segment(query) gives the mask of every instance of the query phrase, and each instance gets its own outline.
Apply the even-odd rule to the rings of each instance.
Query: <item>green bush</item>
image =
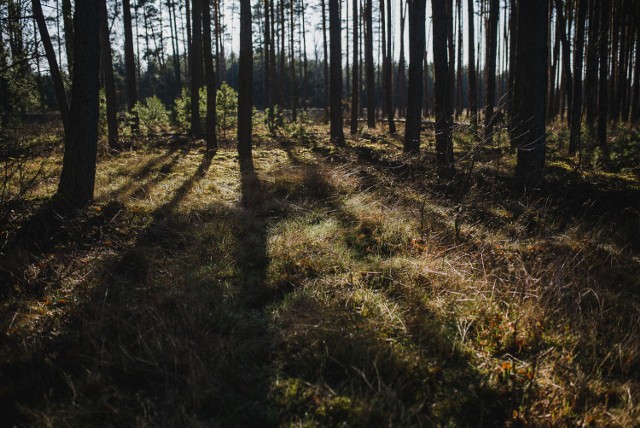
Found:
[[[218,90],[216,94],[216,129],[218,134],[222,134],[222,138],[227,138],[227,131],[235,129],[237,125],[237,116],[238,96],[236,91],[225,82],[224,82]],[[190,128],[191,114],[191,103],[190,92],[187,88],[183,88],[181,95],[175,102],[175,115],[176,121],[180,127],[187,131]],[[200,88],[200,106],[199,106],[201,121],[205,121],[207,106],[207,86]]]
[[[237,127],[238,95],[236,91],[225,82],[224,81],[220,88],[218,89],[216,99],[217,129],[218,133],[222,132],[222,137],[226,139],[226,132]]]
[[[146,99],[144,103],[137,103],[133,110],[139,117],[140,125],[147,131],[159,128],[165,128],[169,126],[170,122],[169,112],[161,100],[157,96],[153,96]]]

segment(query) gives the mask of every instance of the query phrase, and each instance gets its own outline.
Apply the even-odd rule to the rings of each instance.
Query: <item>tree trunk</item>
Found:
[[[342,70],[341,61],[342,57],[341,46],[341,31],[340,4],[340,0],[329,0],[330,28],[330,75],[330,134],[332,143],[337,146],[343,146],[345,143],[343,129],[343,120],[341,104],[342,102]]]
[[[65,148],[61,178],[58,188],[58,194],[65,200],[75,207],[82,207],[89,203],[93,198],[95,180],[98,127],[99,93],[99,65],[100,61],[99,36],[99,15],[100,5],[99,0],[84,0],[77,3],[74,20],[75,43],[74,50],[74,69],[70,110],[70,119],[68,132],[65,137]]]
[[[565,84],[564,91],[560,91],[563,95],[562,99],[564,102],[564,94],[568,95],[567,103],[570,107],[573,94],[573,81],[570,64],[570,50],[567,32],[567,27],[563,11],[563,5],[561,0],[555,0],[557,17],[558,21],[559,35],[562,46],[562,63],[563,81]],[[561,117],[564,113],[564,109],[561,108]],[[571,111],[568,112],[568,117],[571,117]]]
[[[385,83],[386,89],[385,98],[386,108],[388,116],[389,128],[389,132],[392,136],[396,134],[396,128],[394,120],[393,92],[392,77],[393,72],[392,53],[392,29],[391,4],[391,0],[387,0],[387,45],[385,62],[386,66],[385,75]]]
[[[609,149],[606,141],[607,135],[608,94],[608,68],[609,52],[608,48],[609,36],[609,23],[610,10],[608,4],[601,4],[600,11],[600,22],[599,55],[599,70],[598,105],[597,141],[606,162],[609,160]]]
[[[32,0],[32,5],[34,17],[37,23],[39,31],[43,44],[48,63],[58,105],[60,110],[64,131],[67,132],[69,125],[69,108],[63,81],[57,61],[54,49],[49,35],[40,0]]]
[[[581,149],[581,130],[582,108],[582,80],[584,47],[584,38],[587,7],[587,0],[578,0],[577,6],[578,10],[576,28],[574,55],[573,91],[571,112],[570,133],[569,153],[572,154]]]
[[[477,113],[477,85],[475,63],[475,29],[474,0],[468,0],[468,13],[469,21],[468,25],[469,29],[468,40],[469,57],[468,76],[468,98],[470,122],[474,133],[476,132],[478,124]]]
[[[421,112],[423,99],[423,56],[426,48],[425,33],[426,11],[426,0],[409,0],[409,70],[405,136],[404,145],[404,153],[418,153],[420,148]],[[444,4],[443,0],[437,0],[436,3],[441,3],[442,10],[438,10],[438,14],[444,12]],[[446,50],[446,27],[443,41]],[[436,10],[436,6],[434,6],[434,13]]]
[[[631,110],[631,114],[630,119],[633,124],[638,124],[640,117],[640,22],[636,22],[636,24],[639,28],[636,29],[636,46],[635,65],[633,89],[633,100]],[[636,4],[637,12],[635,16],[637,17],[640,12],[640,4]]]
[[[100,0],[100,58],[102,79],[105,90],[106,102],[106,110],[108,133],[108,145],[111,150],[116,150],[120,149],[119,142],[117,115],[117,106],[116,91],[110,38],[107,5],[107,0]]]
[[[295,61],[294,36],[295,32],[294,9],[294,1],[290,0],[290,44],[289,48],[290,52],[290,103],[292,111],[292,120],[295,121],[297,120],[297,81],[295,65]]]
[[[401,2],[399,7],[400,13],[400,41],[398,69],[397,88],[397,94],[398,112],[401,117],[406,115],[405,109],[407,104],[406,97],[407,91],[406,70],[405,51],[404,47],[405,37],[406,8],[408,4]]]
[[[330,102],[329,98],[330,98],[329,90],[330,92],[329,73],[329,55],[327,37],[327,29],[326,0],[321,0],[322,18],[323,47],[324,60],[323,65],[324,84],[325,112],[325,116],[328,117],[328,111]]]
[[[136,67],[134,53],[131,10],[130,4],[130,0],[123,0],[123,12],[124,34],[125,73],[126,78],[127,94],[128,107],[130,112],[136,105],[137,103]]]
[[[359,99],[358,94],[360,85],[358,77],[359,77],[359,54],[358,49],[359,37],[358,30],[359,26],[358,3],[359,0],[353,0],[353,59],[352,76],[351,119],[350,130],[351,134],[356,134],[358,130],[358,116],[359,108],[358,103]]]
[[[496,87],[496,67],[497,45],[497,34],[499,14],[499,0],[490,0],[489,16],[486,41],[487,45],[485,61],[485,100],[484,133],[485,143],[488,147],[493,145],[494,122],[495,97]]]
[[[272,46],[270,28],[270,23],[269,0],[264,0],[264,51],[264,85],[263,89],[264,95],[264,101],[265,109],[268,115],[271,108],[271,93],[270,58],[270,50]]]
[[[73,50],[74,46],[74,37],[73,14],[72,5],[71,0],[62,0],[62,5],[63,25],[65,36],[65,43],[67,58],[67,67],[69,75],[72,76],[73,72],[73,64],[74,54]]]
[[[589,33],[585,82],[586,110],[586,123],[589,129],[590,136],[593,137],[593,132],[597,116],[598,90],[598,41],[600,36],[599,21],[599,11],[601,3],[600,0],[590,0]]]
[[[369,128],[375,128],[375,88],[374,73],[373,50],[373,31],[372,8],[372,0],[365,0],[365,8],[364,12],[365,22],[365,65],[367,101],[367,124]]]
[[[447,19],[451,19],[451,15],[445,12],[445,0],[432,0],[433,32],[434,72],[435,109],[436,123],[435,127],[436,137],[436,164],[440,175],[449,176],[454,172],[454,164],[452,138],[453,112],[453,101],[451,89],[451,77],[449,61],[454,61],[454,57],[448,58],[447,51],[448,27]]]
[[[549,3],[545,1],[537,2],[521,1],[518,5],[517,35],[518,39],[513,101],[512,138],[517,149],[517,163],[515,173],[516,183],[527,188],[534,187],[540,184],[544,177],[546,133],[545,126],[545,97],[540,94],[547,94],[547,62],[548,50],[547,43],[548,11]]]
[[[507,90],[508,91],[507,102],[508,113],[510,122],[513,115],[512,105],[515,76],[517,53],[517,39],[518,35],[517,26],[517,10],[518,0],[510,0],[509,21],[509,26],[510,40],[508,85]],[[511,139],[512,143],[514,140],[512,137]],[[513,144],[511,148],[514,148]]]
[[[238,121],[238,151],[241,164],[252,165],[252,118],[253,96],[252,90],[253,86],[253,56],[252,33],[251,0],[241,0],[240,6],[241,10],[239,74]]]
[[[202,34],[201,25],[202,21],[201,4],[201,0],[192,0],[191,8],[192,16],[192,45],[190,50],[191,74],[191,127],[190,132],[193,137],[200,137],[201,133],[200,112],[199,108],[200,100],[199,90],[202,84],[203,53],[202,44]]]
[[[208,151],[213,151],[217,150],[216,124],[216,96],[217,90],[216,77],[214,69],[212,45],[211,12],[211,7],[208,0],[202,0],[203,43],[203,56],[207,93],[207,104],[205,129],[206,139],[206,147]]]
[[[3,72],[0,72],[0,108],[2,113],[7,113],[11,112],[11,106],[9,88],[8,81],[6,77]],[[3,30],[1,25],[0,27],[0,69],[5,69],[7,66],[7,53],[5,48]],[[0,122],[0,126],[4,126],[6,124],[4,122]]]

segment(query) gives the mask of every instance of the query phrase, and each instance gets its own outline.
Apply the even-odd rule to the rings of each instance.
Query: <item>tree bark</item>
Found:
[[[56,97],[61,115],[64,130],[66,134],[69,127],[69,107],[62,77],[57,61],[54,49],[49,35],[40,0],[32,0],[32,5],[34,17],[36,21],[43,44],[48,63]]]
[[[65,139],[65,150],[61,178],[58,188],[58,194],[73,206],[78,207],[83,207],[93,199],[95,179],[98,126],[99,92],[99,20],[99,13],[100,7],[99,0],[84,0],[77,3],[74,20],[75,43],[74,50],[74,69],[71,100],[69,129]]]
[[[238,151],[241,164],[252,164],[252,118],[253,96],[252,90],[253,84],[253,54],[252,35],[251,0],[241,0],[240,6],[241,19],[240,40],[239,74],[238,123]]]
[[[409,68],[408,88],[406,122],[404,149],[404,153],[418,153],[420,148],[421,111],[423,99],[423,58],[426,46],[425,35],[426,9],[426,0],[409,0],[409,55],[410,59]],[[435,0],[443,8],[437,12],[441,14],[444,10],[444,0]],[[446,49],[446,27],[443,41]],[[436,6],[434,6],[434,13],[436,10]]]
[[[192,16],[192,45],[190,50],[191,74],[191,127],[190,132],[193,137],[200,137],[201,133],[200,112],[199,108],[200,100],[199,90],[202,85],[203,51],[202,46],[202,25],[201,0],[192,0],[191,8]]]
[[[477,113],[477,85],[475,63],[475,25],[474,4],[474,0],[468,0],[468,13],[469,21],[468,26],[469,30],[468,39],[469,59],[468,74],[468,98],[470,122],[474,133],[476,132],[478,124]]]
[[[359,36],[358,32],[359,24],[358,4],[359,0],[353,0],[353,59],[352,76],[351,119],[350,130],[351,134],[356,134],[358,130],[358,116],[359,108],[358,103],[359,99],[358,95],[360,86],[359,79],[359,51],[358,53]]]
[[[586,19],[587,5],[587,0],[578,0],[577,7],[578,7],[574,54],[574,71],[573,76],[574,80],[571,112],[570,133],[569,153],[572,154],[581,149],[581,136],[582,104],[582,80],[584,47],[584,38]]]
[[[67,58],[67,67],[69,75],[72,76],[73,72],[73,64],[74,54],[73,50],[74,46],[74,37],[73,14],[72,5],[71,0],[62,0],[62,5],[63,25],[65,36],[65,43]]]
[[[497,33],[499,14],[499,0],[490,0],[489,15],[486,41],[487,45],[485,61],[485,98],[484,133],[485,143],[488,147],[493,145],[494,122],[495,97],[496,87],[496,68],[497,46]]]
[[[436,136],[436,164],[440,175],[449,176],[454,172],[454,165],[452,136],[453,114],[453,100],[451,88],[451,76],[449,61],[454,61],[454,57],[447,58],[448,27],[453,24],[446,23],[452,16],[446,12],[444,3],[448,0],[432,0],[433,33],[434,72],[435,110],[436,122],[435,126]]]
[[[117,118],[117,105],[115,81],[113,69],[113,64],[110,37],[108,21],[107,0],[100,0],[100,44],[101,54],[100,58],[102,79],[105,90],[107,123],[108,131],[108,145],[110,149],[115,150],[120,149]]]
[[[372,8],[372,0],[365,0],[365,8],[364,12],[365,24],[365,68],[367,100],[367,122],[368,128],[375,128],[375,85],[374,72],[373,49],[373,31]]]
[[[608,48],[609,36],[609,24],[610,10],[608,4],[601,4],[600,11],[600,35],[598,49],[599,47],[599,73],[598,96],[598,112],[597,135],[597,141],[606,162],[609,160],[609,151],[606,139],[607,135],[608,99],[608,70],[609,52]]]
[[[132,23],[130,0],[123,0],[123,13],[124,35],[125,72],[126,80],[128,108],[130,112],[133,109],[137,103],[136,67],[135,61],[133,40]]]
[[[204,66],[207,91],[207,104],[205,130],[207,151],[217,151],[216,122],[216,96],[217,92],[216,77],[214,69],[212,45],[211,12],[211,8],[209,0],[202,0],[203,43]]]
[[[518,41],[514,87],[512,129],[511,135],[517,150],[517,163],[515,173],[516,183],[527,188],[535,187],[541,183],[544,177],[546,133],[545,126],[545,97],[540,94],[547,94],[547,64],[548,50],[547,43],[548,11],[549,3],[546,1],[536,2],[523,1],[518,3],[517,18]]]
[[[389,128],[389,132],[392,136],[396,134],[396,128],[394,120],[393,94],[392,75],[393,71],[392,54],[392,37],[391,0],[387,0],[387,32],[385,64],[385,85],[386,90],[385,95],[385,101],[388,118]]]
[[[342,57],[341,46],[341,31],[340,4],[340,0],[329,0],[330,28],[330,95],[330,134],[332,143],[337,146],[343,146],[345,143],[343,130],[342,101],[342,70],[341,61]]]

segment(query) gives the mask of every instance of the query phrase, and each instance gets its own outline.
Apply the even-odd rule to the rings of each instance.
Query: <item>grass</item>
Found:
[[[606,172],[590,161],[579,169],[557,149],[565,136],[558,127],[551,127],[548,180],[544,188],[523,195],[508,184],[514,160],[504,140],[497,150],[485,151],[463,129],[456,134],[459,177],[447,182],[434,175],[431,155],[409,158],[401,154],[401,141],[378,131],[368,138],[349,139],[347,149],[333,149],[323,126],[311,127],[274,138],[258,130],[253,171],[240,171],[234,147],[225,144],[214,157],[206,156],[201,143],[182,143],[157,137],[99,161],[95,202],[85,210],[43,223],[62,155],[42,153],[28,160],[28,168],[44,168],[42,184],[31,189],[5,222],[0,310],[0,412],[8,425],[250,426],[579,425],[633,426],[640,423],[640,299],[640,230],[638,177],[628,156],[637,156],[637,131],[618,129],[612,142],[617,168]]]

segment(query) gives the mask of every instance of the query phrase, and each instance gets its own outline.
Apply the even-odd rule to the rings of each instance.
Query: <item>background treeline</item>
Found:
[[[111,148],[118,149],[117,113],[127,110],[135,116],[152,101],[152,106],[174,108],[174,120],[190,121],[190,134],[204,137],[206,129],[216,129],[216,93],[213,89],[200,96],[201,87],[220,88],[224,82],[247,96],[239,99],[267,112],[273,128],[278,111],[288,110],[287,116],[295,122],[299,112],[311,107],[334,111],[332,140],[342,141],[342,116],[351,115],[351,133],[357,133],[361,116],[371,129],[382,118],[388,121],[390,133],[396,133],[395,116],[406,117],[405,152],[418,152],[423,118],[435,115],[437,166],[454,173],[452,131],[455,121],[468,120],[488,147],[492,145],[494,132],[507,126],[512,146],[518,150],[519,171],[536,169],[536,182],[542,178],[544,157],[544,122],[559,118],[571,129],[569,153],[581,150],[584,117],[588,142],[608,158],[607,127],[613,122],[638,122],[640,115],[640,4],[631,0],[600,1],[588,0],[535,2],[487,0],[433,0],[429,11],[426,0],[400,2],[364,0],[342,1],[268,0],[241,2],[217,0],[99,0],[93,14],[100,14],[99,42],[78,37],[78,4],[68,0],[3,0],[0,4],[0,97],[4,123],[14,114],[60,110],[65,131],[76,118],[70,115],[71,88],[79,65],[87,59],[76,51],[100,48],[99,72]],[[238,30],[242,28],[251,36],[239,45]],[[215,147],[216,132],[207,134],[208,147]],[[239,59],[244,46],[247,59],[243,73]],[[213,106],[200,114],[202,98]],[[536,151],[538,167],[527,164]]]

